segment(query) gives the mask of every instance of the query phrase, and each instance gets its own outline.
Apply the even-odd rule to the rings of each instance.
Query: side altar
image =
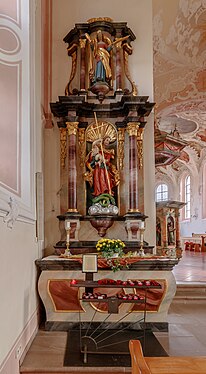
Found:
[[[74,288],[71,284],[72,280],[83,281],[82,264],[82,256],[89,253],[97,253],[97,242],[104,237],[121,241],[125,244],[123,256],[117,260],[121,267],[121,271],[113,272],[110,266],[111,262],[99,256],[97,274],[94,275],[96,282],[112,282],[106,296],[119,298],[120,293],[124,299],[128,297],[128,303],[115,301],[118,306],[118,319],[124,316],[124,322],[136,321],[143,313],[147,312],[146,322],[166,322],[168,309],[176,290],[176,284],[171,270],[178,260],[161,256],[155,256],[154,246],[144,240],[144,234],[147,217],[144,213],[144,204],[146,197],[144,191],[145,181],[144,142],[144,130],[154,105],[148,101],[148,96],[140,96],[136,86],[130,75],[128,60],[133,50],[132,46],[135,36],[125,22],[114,22],[109,18],[90,19],[85,23],[79,23],[65,36],[64,41],[67,45],[68,56],[72,59],[71,75],[66,87],[64,96],[59,96],[59,100],[51,105],[51,111],[56,118],[60,134],[60,159],[61,163],[60,180],[61,184],[59,222],[60,240],[54,243],[55,255],[44,258],[36,262],[41,271],[38,286],[40,296],[45,306],[47,319],[46,328],[65,328],[79,321],[80,315],[83,322],[102,322],[109,310],[106,302],[82,302],[82,295],[85,291],[83,286]],[[139,287],[139,298],[144,292],[144,306],[134,303],[136,291],[135,282],[142,282],[143,288]],[[159,283],[159,289],[143,287],[146,281]],[[111,313],[108,322],[117,321],[117,313]],[[94,284],[91,288],[96,295]],[[130,292],[133,296],[127,296]]]
[[[171,259],[162,257],[154,256],[142,258],[138,257],[131,257],[128,261],[127,267],[114,273],[110,268],[102,257],[98,261],[98,271],[94,276],[94,281],[99,285],[88,283],[93,289],[94,294],[98,292],[105,294],[110,298],[119,298],[118,310],[112,313],[104,299],[95,300],[95,296],[91,296],[87,303],[84,302],[83,297],[86,285],[84,285],[85,275],[82,271],[82,261],[81,257],[72,256],[68,258],[53,256],[49,256],[36,262],[41,271],[38,284],[39,294],[42,300],[46,310],[46,321],[45,328],[48,330],[67,330],[78,326],[79,322],[90,323],[96,324],[101,322],[103,327],[107,321],[107,326],[116,322],[131,324],[132,328],[141,329],[141,322],[143,322],[145,312],[145,321],[150,327],[155,326],[155,329],[167,329],[167,316],[169,307],[176,291],[176,283],[172,271],[173,266],[177,263],[177,259]],[[146,298],[143,303],[134,303],[135,299],[134,295],[138,296],[138,298],[145,297],[145,284],[147,285]],[[80,282],[79,287],[73,288],[73,280]],[[156,289],[152,287],[155,280],[161,286]],[[136,284],[139,285],[138,289],[134,289]]]

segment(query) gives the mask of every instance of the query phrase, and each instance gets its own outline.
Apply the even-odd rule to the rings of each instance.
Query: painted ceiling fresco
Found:
[[[200,158],[201,153],[206,146],[206,0],[175,0],[171,1],[159,0],[153,0],[153,7],[154,63],[154,97],[156,104],[156,119],[158,117],[159,129],[170,133],[176,127],[182,139],[188,141],[188,145],[185,149],[180,159],[176,161],[173,170],[178,170],[182,163],[188,163],[193,156]]]

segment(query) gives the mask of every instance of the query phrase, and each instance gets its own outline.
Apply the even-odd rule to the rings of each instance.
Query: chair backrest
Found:
[[[129,344],[129,348],[131,357],[132,367],[132,374],[152,374],[145,360],[142,349],[141,344],[139,340],[130,340]]]

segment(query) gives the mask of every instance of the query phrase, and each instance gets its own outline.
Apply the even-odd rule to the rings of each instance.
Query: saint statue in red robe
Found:
[[[107,135],[103,140],[98,140],[94,141],[92,145],[92,150],[88,154],[86,158],[86,165],[89,170],[85,174],[85,180],[87,180],[92,188],[92,193],[94,197],[98,196],[102,194],[107,193],[114,196],[114,190],[113,192],[114,187],[118,185],[120,180],[119,179],[119,174],[116,168],[112,163],[112,161],[114,158],[114,149],[109,149],[105,148],[110,144],[110,139]]]

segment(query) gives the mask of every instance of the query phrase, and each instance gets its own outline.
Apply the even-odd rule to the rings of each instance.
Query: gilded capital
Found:
[[[78,126],[78,122],[66,122],[68,134],[68,136],[72,135],[76,135],[77,133]]]
[[[81,49],[85,48],[87,39],[84,39],[80,38],[79,40],[79,44]]]
[[[131,136],[136,136],[137,138],[139,126],[139,122],[131,122],[127,124],[127,131],[130,137]]]

